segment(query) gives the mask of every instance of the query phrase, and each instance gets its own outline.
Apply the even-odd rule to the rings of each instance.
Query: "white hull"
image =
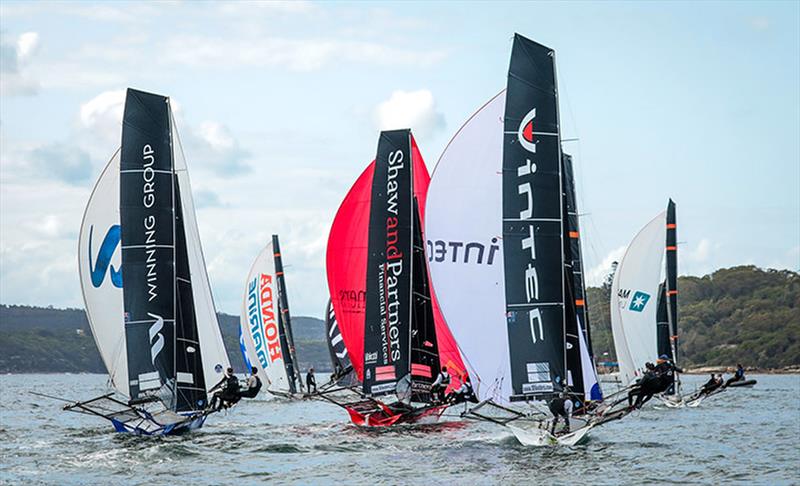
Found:
[[[556,437],[549,433],[546,427],[547,422],[542,422],[540,427],[522,428],[512,425],[506,425],[512,432],[519,442],[524,445],[533,447],[554,446],[558,445],[565,446],[573,446],[581,444],[588,440],[588,433],[593,426],[584,426],[568,434]]]

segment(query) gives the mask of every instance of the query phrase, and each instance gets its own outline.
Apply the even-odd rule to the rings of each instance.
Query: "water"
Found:
[[[245,485],[265,482],[311,484],[492,484],[554,484],[692,483],[800,484],[800,376],[759,376],[756,388],[730,390],[703,403],[699,409],[647,409],[593,431],[589,443],[573,448],[525,448],[500,426],[472,423],[374,431],[350,426],[345,411],[331,404],[314,401],[291,402],[258,400],[243,401],[231,412],[211,416],[203,430],[179,437],[145,438],[113,433],[105,420],[61,411],[59,403],[29,395],[29,389],[70,398],[90,398],[106,391],[104,375],[0,375],[0,484],[131,484],[152,485],[180,483]],[[706,377],[683,377],[691,389]]]

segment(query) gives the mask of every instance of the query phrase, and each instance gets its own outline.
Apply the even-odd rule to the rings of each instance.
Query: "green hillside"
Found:
[[[682,366],[705,366],[742,364],[762,368],[776,368],[800,364],[800,274],[787,270],[763,270],[753,266],[741,266],[720,270],[702,277],[682,277],[678,279],[679,301],[679,361]],[[610,280],[602,288],[587,288],[593,347],[598,360],[615,359],[609,312]]]

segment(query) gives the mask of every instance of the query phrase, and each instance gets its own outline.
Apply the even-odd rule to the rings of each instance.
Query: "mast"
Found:
[[[504,123],[503,164],[503,202],[502,206],[506,309],[511,367],[512,401],[550,397],[567,378],[566,334],[564,228],[563,222],[560,136],[554,51],[517,34],[514,39],[508,77]]]
[[[674,202],[670,199],[667,206],[666,225],[666,283],[665,287],[667,304],[667,315],[671,334],[670,339],[673,363],[677,364],[678,356],[677,352],[678,348],[678,319],[677,298],[678,294],[677,285],[677,240],[676,207]],[[677,393],[680,387],[680,381],[679,376],[676,376]]]
[[[278,289],[279,301],[279,317],[283,330],[282,337],[285,343],[281,342],[284,348],[285,363],[287,375],[290,377],[290,389],[292,394],[296,392],[295,378],[299,384],[300,391],[303,392],[303,384],[296,357],[289,308],[280,249],[278,235],[272,235],[272,240],[274,252],[276,279]]]

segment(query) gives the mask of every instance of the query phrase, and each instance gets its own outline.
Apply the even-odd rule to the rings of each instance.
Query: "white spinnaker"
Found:
[[[188,260],[191,278],[191,286],[206,389],[207,393],[222,379],[225,370],[230,364],[221,333],[205,264],[187,167],[174,119],[170,110],[173,145],[174,168],[179,185]]]
[[[502,253],[502,165],[505,94],[504,90],[488,102],[465,123],[446,147],[435,168],[428,191],[425,216],[425,233],[428,243],[431,279],[443,314],[473,375],[473,382],[480,397],[506,399],[512,394],[509,350],[505,304],[504,263]],[[467,255],[464,250],[469,243],[483,244],[482,261],[477,263],[477,250]],[[477,384],[474,375],[481,381]]]
[[[273,245],[269,242],[257,257],[250,270],[245,286],[242,309],[240,316],[240,324],[248,356],[252,365],[258,367],[259,376],[269,391],[287,393],[291,391],[280,341],[278,296]]]
[[[633,239],[623,257],[619,262],[613,279],[610,309],[613,334],[622,383],[626,385],[631,383],[636,377],[640,376],[646,362],[655,362],[657,358],[657,338],[656,319],[658,292],[663,266],[663,259],[666,236],[666,210],[647,224]]]
[[[125,338],[123,296],[121,284],[120,217],[119,209],[120,205],[120,153],[118,149],[102,172],[94,188],[86,207],[80,229],[78,254],[79,274],[88,322],[113,386],[120,393],[129,397],[126,342]]]

